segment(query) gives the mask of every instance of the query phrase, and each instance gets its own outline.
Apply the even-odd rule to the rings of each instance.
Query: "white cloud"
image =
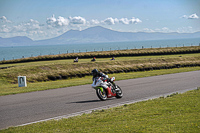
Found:
[[[35,31],[40,30],[41,27],[40,26],[38,21],[36,20],[30,19],[28,22],[19,24],[20,25],[13,26],[12,30],[10,31],[13,32],[24,32]]]
[[[56,22],[57,25],[60,26],[65,26],[69,24],[69,20],[63,17],[59,16]]]
[[[1,16],[3,17],[0,17],[0,23],[11,23],[10,19],[9,21],[5,16]]]
[[[56,27],[67,26],[69,24],[69,20],[66,18],[60,16],[56,19],[54,15],[53,14],[51,18],[47,18],[47,19],[46,23],[51,26]]]
[[[119,22],[123,24],[129,24],[130,21],[126,18],[122,18],[118,20],[120,21]]]
[[[174,31],[166,27],[162,27],[164,28],[157,28],[153,29],[147,28],[145,28],[141,31],[148,32],[158,32],[167,33],[174,32]]]
[[[96,19],[95,20],[93,19],[88,23],[92,25],[97,25],[101,23]]]
[[[2,25],[0,29],[0,33],[7,33],[11,31],[11,27],[10,27],[6,25]]]
[[[78,16],[74,16],[76,17],[70,17],[69,16],[70,24],[74,25],[79,24],[84,24],[82,25],[86,24],[86,19],[85,18]]]
[[[130,25],[131,24],[135,24],[143,22],[138,18],[131,17],[133,18],[129,20]]]
[[[111,17],[108,18],[102,21],[100,21],[104,24],[110,25],[114,25],[115,24],[115,20],[116,20],[118,19],[114,19]]]
[[[117,24],[119,23],[128,25],[129,24],[135,24],[143,22],[138,18],[131,17],[133,18],[130,19],[126,18],[116,19],[118,18],[112,19],[114,18],[110,17],[108,18],[103,21],[100,21],[104,24],[112,25]]]
[[[195,12],[194,14],[192,14],[188,16],[186,15],[184,15],[180,18],[193,19],[198,19],[199,18]]]
[[[144,28],[143,31],[146,32],[156,32],[152,29],[148,28]]]
[[[182,15],[184,16],[180,17],[181,18],[188,18],[187,15]]]
[[[176,32],[181,33],[193,33],[194,31],[193,27],[191,26],[187,26],[189,27],[184,27],[178,28]]]
[[[53,14],[51,18],[47,18],[47,19],[46,23],[50,25],[55,24],[56,20],[56,19]]]
[[[191,15],[187,18],[190,19],[198,19],[199,18],[196,13]]]

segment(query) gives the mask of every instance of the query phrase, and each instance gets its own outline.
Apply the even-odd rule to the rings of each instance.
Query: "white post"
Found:
[[[21,87],[27,87],[26,78],[26,76],[18,76],[18,86]]]

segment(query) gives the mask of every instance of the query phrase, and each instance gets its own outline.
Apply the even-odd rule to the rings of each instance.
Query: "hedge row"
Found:
[[[94,52],[78,53],[74,53],[55,55],[46,55],[42,56],[32,57],[25,58],[12,60],[0,61],[0,64],[19,63],[25,62],[44,61],[52,60],[69,59],[74,59],[77,57],[84,59],[85,58],[94,58],[92,57],[101,58],[116,57],[135,56],[139,56],[158,55],[162,55],[181,54],[185,54],[196,53],[200,53],[200,46],[190,46],[192,47],[187,47],[169,48],[158,48],[150,49],[152,48],[142,49],[123,50],[108,51],[100,52]]]
[[[174,64],[168,65],[170,64],[165,65],[155,66],[146,66],[148,67],[142,66],[137,66],[137,68],[133,67],[135,68],[122,68],[124,67],[113,69],[101,69],[99,70],[106,74],[123,73],[131,72],[148,71],[154,70],[169,69],[185,67],[193,67],[200,66],[200,62],[195,62],[197,63],[191,63],[193,64],[188,63],[178,64]],[[81,78],[83,77],[93,75],[89,72],[78,72],[75,74],[71,74],[65,75],[61,74],[56,76],[54,75],[48,75],[48,80],[58,80],[63,79],[74,78],[76,77]]]

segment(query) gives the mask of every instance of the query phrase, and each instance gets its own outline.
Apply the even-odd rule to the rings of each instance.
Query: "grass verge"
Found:
[[[173,132],[183,132],[200,133],[200,90],[198,89],[181,94],[171,95],[166,98],[161,97],[161,98],[140,102],[134,104],[126,105],[119,107],[113,108],[106,110],[94,111],[90,114],[83,114],[83,115],[61,120],[53,120],[29,125],[20,127],[13,127],[0,131],[6,133],[36,133],[34,132],[41,133],[49,132],[47,133],[66,132],[64,133],[73,132],[85,132],[89,133],[112,132],[152,132],[156,133]]]
[[[91,84],[92,82],[92,76],[86,76],[82,78],[75,78],[64,80],[51,81],[43,82],[29,83],[28,82],[27,87],[18,87],[18,85],[16,84],[11,84],[5,80],[4,79],[0,79],[0,85],[1,83],[0,90],[0,96],[5,95],[15,94],[20,93],[24,93],[29,92],[46,90],[60,88],[74,86],[87,84]],[[149,71],[138,72],[120,73],[113,74],[109,74],[109,77],[115,76],[116,78],[116,80],[122,80],[129,79],[146,77],[153,76],[168,74],[184,72],[200,70],[200,67],[187,67],[183,68],[166,69]]]

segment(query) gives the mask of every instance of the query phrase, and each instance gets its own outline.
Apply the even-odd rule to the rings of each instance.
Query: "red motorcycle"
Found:
[[[96,91],[96,93],[97,95],[100,100],[104,101],[108,98],[114,97],[118,98],[122,98],[123,94],[121,88],[117,85],[114,83],[115,79],[115,77],[113,77],[109,80],[111,81],[109,83],[108,80],[102,77],[96,77],[93,82],[92,86]]]

